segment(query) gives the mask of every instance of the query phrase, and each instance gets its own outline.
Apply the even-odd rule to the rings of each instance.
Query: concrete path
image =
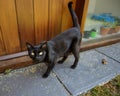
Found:
[[[71,96],[76,96],[82,93],[86,92],[92,88],[98,85],[101,85],[107,82],[119,74],[120,74],[120,43],[119,43],[112,45],[95,49],[83,52],[81,52],[79,64],[75,70],[69,68],[73,64],[74,58],[72,55],[63,63],[65,64],[60,64],[56,65],[54,69],[50,75],[47,79],[44,79],[41,77],[44,72],[45,72],[46,68],[46,67],[43,63],[24,68],[15,70],[10,73],[6,75],[2,74],[0,74],[0,96]],[[105,59],[107,62],[107,64],[102,64],[102,59]]]

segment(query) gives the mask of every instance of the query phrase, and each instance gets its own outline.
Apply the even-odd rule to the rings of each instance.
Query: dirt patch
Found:
[[[92,89],[88,92],[82,95],[79,96],[120,96],[120,75],[118,75],[118,76],[109,82],[105,84],[102,86],[98,86]]]

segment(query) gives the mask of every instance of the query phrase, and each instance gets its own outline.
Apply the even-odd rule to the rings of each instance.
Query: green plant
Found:
[[[12,69],[6,69],[4,73],[4,74],[8,74],[12,71],[14,70]]]
[[[95,38],[97,34],[97,33],[96,29],[92,29],[90,33],[90,36],[93,38]]]
[[[120,26],[120,22],[116,22],[118,23],[115,25]]]
[[[110,23],[112,22],[103,22],[103,27],[115,28],[116,27],[118,23],[116,22]]]

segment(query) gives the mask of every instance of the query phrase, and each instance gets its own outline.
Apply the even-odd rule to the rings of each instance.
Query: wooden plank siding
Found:
[[[79,22],[81,26],[81,30],[80,28],[81,32],[84,32],[84,28],[86,20],[87,13],[89,4],[89,0],[76,0],[77,4],[76,2],[75,10],[78,17],[79,18]]]
[[[0,55],[5,55],[6,53],[4,42],[3,40],[1,26],[0,29]]]
[[[49,4],[49,0],[34,0],[34,12],[35,26],[35,36],[36,44],[39,44],[41,41],[48,40],[49,31],[48,28],[48,23],[49,23],[48,19],[49,13],[48,15]]]
[[[18,28],[16,20],[17,20],[16,17],[17,19],[16,14],[15,4],[14,0],[0,0],[0,23],[3,37],[2,37],[4,40],[5,47],[7,55],[8,54],[9,54],[21,51],[20,43],[19,38],[18,32]]]
[[[34,44],[35,40],[34,31],[34,21],[33,14],[34,16],[33,11],[33,0],[16,0],[16,6],[17,14],[18,22],[18,26],[20,38],[21,45],[22,51],[25,50],[26,50],[26,42],[30,42],[30,43]]]
[[[72,27],[72,19],[69,11],[67,6],[69,1],[73,1],[74,3],[74,8],[75,10],[76,0],[0,0],[0,56],[4,55],[8,55],[14,53],[20,52],[26,50],[26,42],[30,42],[32,44],[38,44],[42,41],[47,40],[49,40],[58,34],[66,30],[71,27]]]
[[[62,18],[62,8],[63,0],[50,0],[49,3],[50,3],[49,14],[49,38],[51,39],[52,38],[61,32],[61,28]]]
[[[72,20],[68,7],[68,3],[69,1],[73,1],[73,6],[75,10],[75,8],[76,0],[63,0],[63,2],[62,9],[63,7],[62,14],[62,18],[61,22],[62,20],[61,28],[61,32],[62,32],[68,29],[69,27],[70,29],[73,25]]]

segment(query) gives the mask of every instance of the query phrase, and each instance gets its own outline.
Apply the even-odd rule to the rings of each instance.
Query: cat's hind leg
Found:
[[[75,58],[75,60],[72,66],[70,67],[73,69],[75,69],[78,63],[79,59],[79,47],[80,47],[78,42],[74,42],[72,50],[72,52]]]

